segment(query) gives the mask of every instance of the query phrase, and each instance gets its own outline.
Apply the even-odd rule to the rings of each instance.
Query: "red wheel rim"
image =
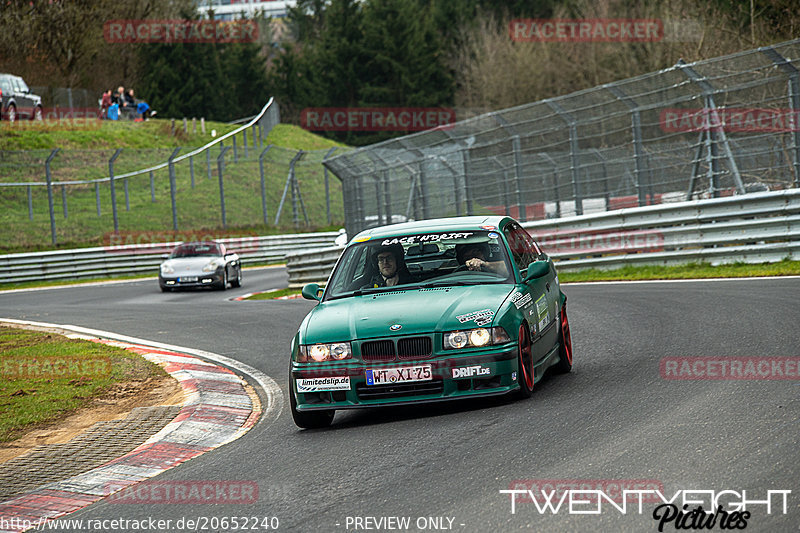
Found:
[[[534,383],[532,369],[532,364],[530,371],[526,365],[526,360],[530,360],[532,363],[531,348],[530,343],[526,342],[527,338],[527,332],[525,324],[521,324],[519,330],[519,341],[520,365],[522,374],[521,378],[529,390],[533,390]]]
[[[571,338],[568,320],[566,310],[566,305],[563,305],[561,313],[561,322],[562,342],[566,356],[567,356],[567,360],[570,365],[572,364],[572,351]]]

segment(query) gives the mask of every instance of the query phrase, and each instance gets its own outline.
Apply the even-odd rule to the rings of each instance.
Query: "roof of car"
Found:
[[[488,229],[481,226],[493,226],[498,229],[505,220],[513,220],[508,217],[495,215],[489,216],[482,215],[478,216],[470,216],[434,219],[430,219],[383,226],[365,230],[356,235],[353,240],[357,240],[366,237],[372,238],[419,233],[423,231],[441,232],[454,231]]]

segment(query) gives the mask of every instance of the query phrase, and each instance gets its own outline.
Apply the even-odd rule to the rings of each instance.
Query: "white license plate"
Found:
[[[367,385],[376,385],[402,383],[421,381],[429,381],[433,379],[431,365],[422,365],[406,367],[379,369],[366,369],[366,379]]]
[[[179,277],[178,282],[197,282],[199,277],[195,276],[187,276],[183,277]]]

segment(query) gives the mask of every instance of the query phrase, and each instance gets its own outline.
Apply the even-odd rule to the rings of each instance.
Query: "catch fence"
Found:
[[[800,39],[771,46],[689,64],[682,61],[670,68],[563,96],[486,114],[447,126],[395,139],[336,156],[323,163],[342,180],[346,227],[350,236],[368,227],[407,220],[478,214],[510,214],[523,222],[580,215],[633,207],[800,187]]]

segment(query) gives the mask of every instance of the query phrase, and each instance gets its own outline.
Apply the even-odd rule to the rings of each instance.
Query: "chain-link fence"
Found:
[[[343,182],[346,225],[349,235],[374,225],[405,220],[469,214],[509,214],[523,221],[576,215],[622,208],[800,186],[800,83],[798,79],[800,39],[776,45],[691,64],[680,62],[672,68],[566,95],[488,114],[422,133],[402,137],[333,157],[324,164]]]
[[[322,160],[338,149],[298,151],[265,144],[268,133],[280,121],[276,104],[267,107],[249,123],[200,148],[189,151],[181,149],[30,150],[22,151],[0,151],[0,241],[15,249],[70,243],[91,244],[120,244],[151,241],[160,237],[171,240],[176,232],[201,237],[215,237],[222,234],[218,229],[270,226],[295,227],[320,227],[343,222],[341,184],[322,166]],[[134,237],[130,234],[149,231],[153,239]]]

